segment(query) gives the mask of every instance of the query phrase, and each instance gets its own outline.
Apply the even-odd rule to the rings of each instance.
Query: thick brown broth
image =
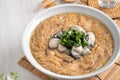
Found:
[[[104,65],[105,65],[112,55],[113,49],[114,49],[114,45],[112,36],[110,32],[102,22],[90,16],[77,13],[63,13],[65,14],[61,14],[53,16],[45,20],[37,26],[37,27],[34,31],[31,37],[30,44],[31,51],[34,57],[39,64],[45,68],[53,72],[64,75],[72,75],[70,76],[81,75],[86,74],[94,71],[100,68]],[[48,43],[50,38],[57,32],[61,30],[65,30],[69,28],[72,25],[79,25],[83,27],[86,31],[90,31],[94,33],[95,35],[95,46],[92,50],[92,53],[88,55],[81,57],[78,59],[74,59],[70,56],[64,53],[60,52],[56,49],[48,49]]]

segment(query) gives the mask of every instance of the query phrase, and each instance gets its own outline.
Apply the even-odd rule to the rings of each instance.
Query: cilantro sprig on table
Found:
[[[10,72],[10,76],[14,79],[12,80],[18,80],[18,74],[13,72]],[[4,73],[1,73],[0,76],[0,80],[7,80],[7,77],[4,76]]]
[[[76,30],[67,30],[69,31],[64,31],[60,38],[60,44],[70,49],[73,47],[71,46],[80,47],[78,46],[83,46],[83,47],[88,45],[88,40],[87,42],[86,36],[84,32],[80,32]]]
[[[10,72],[10,74],[14,80],[18,80],[18,74],[13,72]]]

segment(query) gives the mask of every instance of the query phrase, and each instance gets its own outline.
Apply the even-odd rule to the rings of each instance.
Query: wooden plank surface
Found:
[[[96,76],[88,78],[84,79],[80,79],[83,80],[101,80]]]
[[[119,58],[116,62],[116,64],[120,65],[120,56]]]
[[[112,69],[114,70],[111,70],[105,78],[104,80],[120,80],[120,66],[118,65],[114,65],[116,66]]]
[[[112,71],[113,71],[113,70],[116,65],[115,63],[114,65],[112,65],[109,69],[98,75],[100,78],[100,79],[105,80],[105,77],[109,75],[108,74]]]

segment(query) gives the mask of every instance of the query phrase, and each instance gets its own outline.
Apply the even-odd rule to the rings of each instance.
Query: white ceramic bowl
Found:
[[[79,79],[86,78],[96,75],[104,71],[110,67],[118,58],[120,53],[120,35],[118,27],[112,20],[111,18],[102,12],[98,10],[91,7],[81,5],[73,4],[67,4],[65,5],[61,5],[57,6],[47,9],[42,12],[31,21],[28,25],[25,31],[22,42],[22,46],[24,51],[24,53],[27,58],[32,65],[39,70],[44,73],[55,78],[65,80],[63,79],[68,80],[75,80]],[[77,76],[69,76],[57,74],[52,72],[48,70],[47,70],[38,64],[32,55],[30,49],[29,41],[31,36],[31,33],[41,21],[43,21],[48,18],[54,15],[62,13],[66,13],[67,12],[75,12],[84,14],[89,15],[98,19],[104,23],[111,32],[113,36],[114,40],[114,51],[112,56],[109,61],[108,61],[106,65],[105,65],[101,68],[91,73],[83,75]]]

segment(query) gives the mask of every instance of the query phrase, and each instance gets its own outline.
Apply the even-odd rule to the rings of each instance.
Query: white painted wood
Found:
[[[21,46],[21,41],[23,33],[26,27],[26,26],[29,22],[35,15],[39,13],[35,10],[39,2],[41,2],[41,0],[0,0],[0,73],[4,72],[7,76],[11,71],[16,72],[19,74],[19,80],[39,80],[41,79],[37,77],[28,71],[21,67],[17,64],[18,60],[20,60],[21,57],[24,56]]]
[[[36,10],[38,5],[42,0],[0,0],[0,73],[4,72],[7,76],[11,71],[18,73],[19,77],[19,80],[39,80],[41,79],[37,77],[30,72],[26,70],[17,64],[18,61],[24,56],[23,51],[21,45],[21,41],[23,33],[27,25],[32,18],[36,15],[40,13],[41,12]],[[58,2],[63,3],[62,0],[57,0]]]

